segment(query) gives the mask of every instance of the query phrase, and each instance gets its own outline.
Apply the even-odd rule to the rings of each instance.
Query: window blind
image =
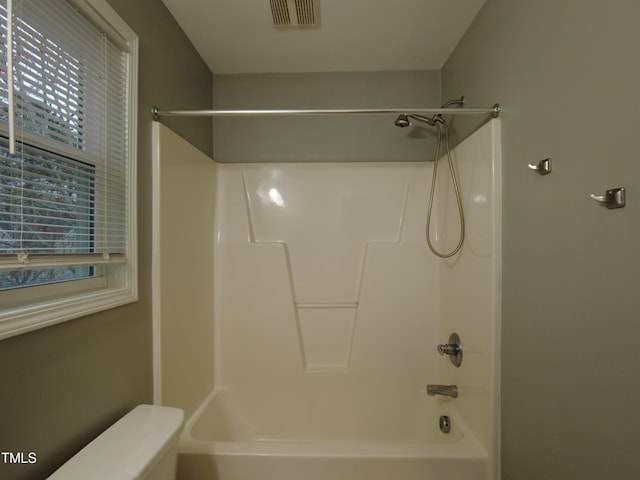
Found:
[[[4,40],[0,61],[7,73],[8,55],[13,55],[13,95],[15,119],[9,117],[9,72],[0,79],[0,269],[61,265],[96,264],[126,260],[128,241],[128,165],[127,54],[66,0],[13,0],[13,18],[7,18],[7,0],[0,0],[0,34]],[[13,119],[17,152],[10,154],[8,133]],[[12,21],[13,45],[7,48],[7,23]]]

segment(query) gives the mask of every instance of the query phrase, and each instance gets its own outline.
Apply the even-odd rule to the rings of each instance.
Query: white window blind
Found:
[[[42,276],[54,281],[93,275],[93,269],[73,269],[73,276],[62,267],[127,262],[129,239],[129,132],[127,52],[66,0],[13,0],[13,17],[7,19],[7,0],[0,0],[0,35],[5,39],[0,54],[3,71],[7,73],[8,55],[13,55],[13,120],[9,114],[9,72],[0,77],[0,271],[0,287],[10,287],[17,275],[5,273],[41,268],[50,269]],[[9,126],[14,121],[16,152],[10,155]],[[12,22],[13,46],[7,47],[7,23]]]

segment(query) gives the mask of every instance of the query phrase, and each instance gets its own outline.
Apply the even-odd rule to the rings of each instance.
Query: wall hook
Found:
[[[551,158],[547,158],[542,160],[536,164],[528,164],[528,166],[531,170],[535,171],[541,175],[545,175],[551,173]]]
[[[604,195],[591,194],[590,197],[594,200],[604,205],[609,209],[620,208],[624,207],[626,203],[626,196],[624,187],[620,187],[618,188],[610,189],[606,191]]]

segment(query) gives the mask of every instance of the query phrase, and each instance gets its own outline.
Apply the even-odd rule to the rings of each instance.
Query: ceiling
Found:
[[[245,73],[332,72],[396,70],[423,70],[440,69],[486,0],[317,0],[319,11],[319,27],[274,28],[269,0],[162,0],[170,11],[214,74]]]

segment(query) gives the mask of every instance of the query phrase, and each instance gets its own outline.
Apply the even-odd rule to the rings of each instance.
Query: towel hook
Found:
[[[617,187],[619,188],[610,189],[606,191],[604,195],[591,194],[590,197],[597,202],[602,204],[609,209],[620,208],[624,207],[626,203],[626,195],[624,187]]]
[[[545,175],[551,173],[551,158],[547,158],[540,161],[536,164],[528,164],[528,166],[531,170],[535,171],[541,175]]]

